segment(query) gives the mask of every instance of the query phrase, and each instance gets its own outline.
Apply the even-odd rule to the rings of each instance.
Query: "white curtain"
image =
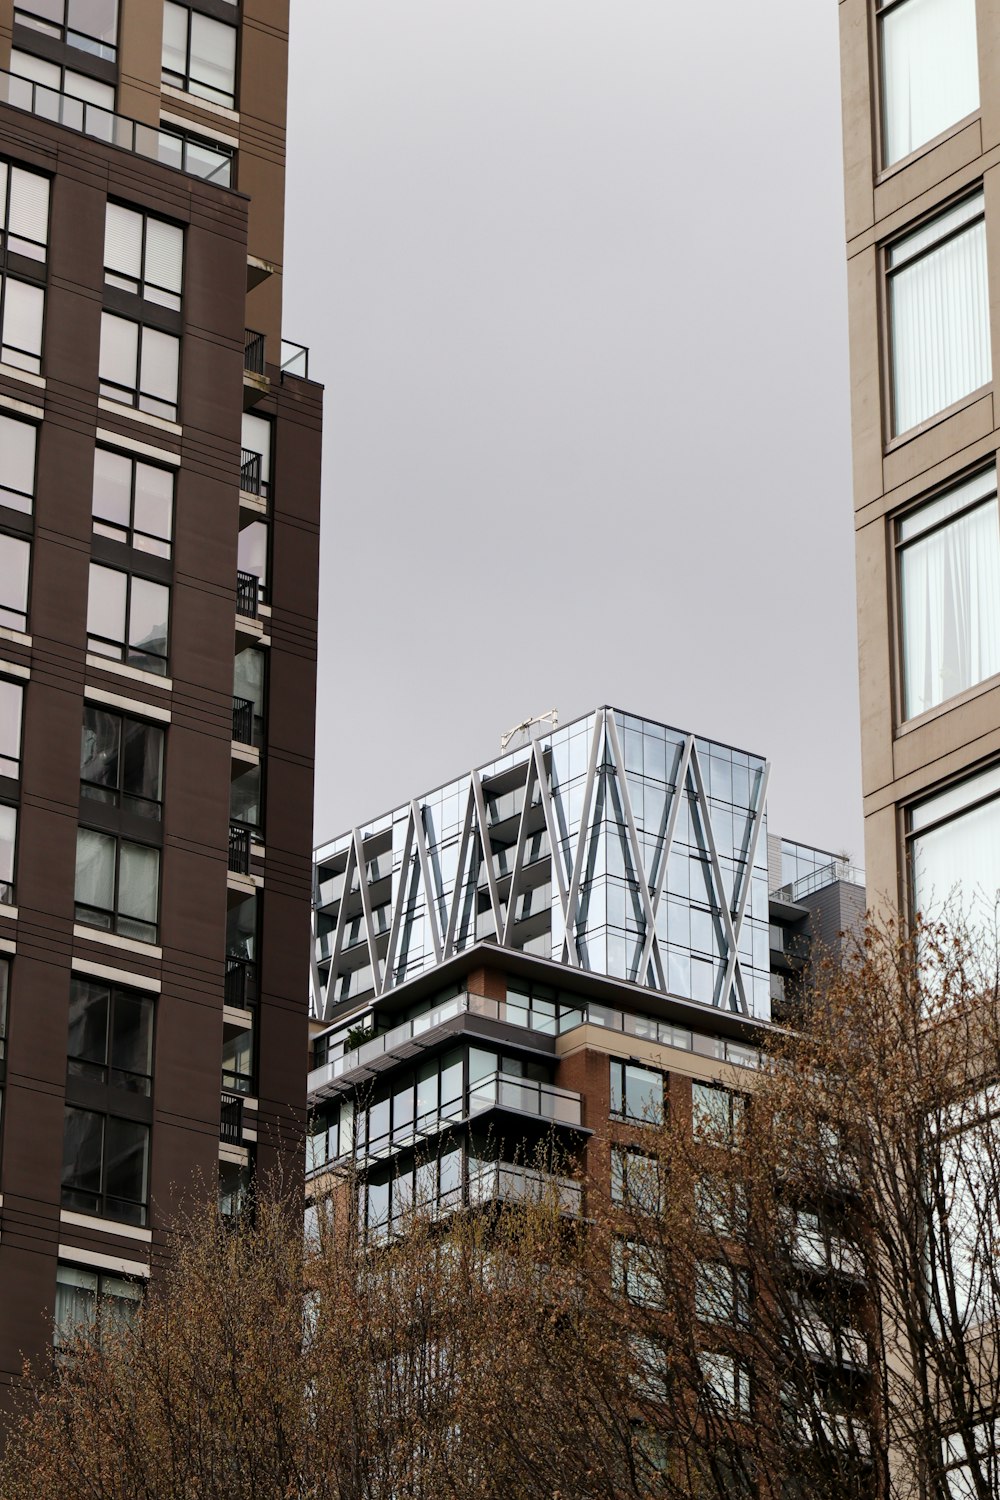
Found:
[[[912,865],[915,909],[933,917],[966,918],[973,926],[991,920],[1000,885],[1000,797],[965,813],[929,832],[915,836],[912,848]]]
[[[905,0],[883,16],[882,39],[884,165],[892,165],[979,107],[979,88],[975,10],[975,0]]]
[[[902,626],[904,657],[905,717],[918,715],[1000,671],[1000,515],[996,498],[905,547],[901,556]]]
[[[991,380],[991,369],[985,223],[980,220],[928,253],[896,271],[891,278],[894,432],[903,433]]]

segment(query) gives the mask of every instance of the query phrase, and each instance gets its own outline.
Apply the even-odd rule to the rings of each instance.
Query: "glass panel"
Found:
[[[98,447],[95,451],[93,502],[92,508],[95,520],[104,523],[100,533],[113,536],[120,540],[126,541],[130,525],[132,461],[123,455]]]
[[[191,37],[190,92],[230,105],[234,102],[236,49],[236,29],[193,11],[190,15]]]
[[[169,603],[169,587],[135,576],[131,583],[128,660],[132,664],[154,672],[164,673],[166,664]]]
[[[242,447],[261,455],[261,476],[264,483],[269,483],[271,476],[271,422],[266,418],[250,413],[244,413],[242,421]]]
[[[142,242],[143,214],[109,201],[106,208],[104,263],[106,272],[114,273],[108,278],[114,285],[124,285],[127,290],[137,291],[142,275]]]
[[[908,0],[889,11],[881,20],[885,166],[895,163],[978,108],[979,92],[975,0]]]
[[[57,1346],[79,1336],[85,1336],[93,1326],[95,1321],[98,1279],[97,1273],[86,1271],[60,1264],[57,1269],[54,1340]]]
[[[268,526],[265,521],[254,521],[239,532],[238,547],[238,570],[254,575],[258,578],[262,590],[266,590],[267,576]]]
[[[144,326],[141,345],[140,406],[144,409],[171,418],[176,415],[179,357],[179,340],[174,336]]]
[[[72,1206],[79,1206],[85,1211],[96,1211],[100,1205],[102,1156],[103,1152],[104,1117],[96,1112],[66,1106],[64,1125],[64,1144],[62,1182],[64,1203],[67,1201],[67,1189],[72,1190]]]
[[[19,631],[25,631],[27,620],[28,585],[30,566],[30,542],[0,533],[0,625]]]
[[[127,574],[92,563],[90,569],[90,581],[88,601],[88,632],[90,636],[103,638],[105,642],[115,643],[120,647],[124,647],[127,587]],[[108,645],[92,639],[88,644],[90,648],[109,655]],[[120,650],[111,654],[120,655]]]
[[[99,106],[102,110],[113,111],[115,106],[115,91],[113,86],[98,81],[86,75],[81,75],[66,68],[63,78],[65,92],[76,98]],[[88,131],[96,124],[88,111],[87,119]]]
[[[900,576],[904,670],[904,713],[907,718],[919,714],[1000,671],[1000,515],[995,498],[908,545],[900,555]]]
[[[147,1168],[149,1127],[136,1122],[108,1117],[106,1131],[105,1180],[108,1213],[132,1220],[145,1215],[136,1207],[145,1203],[147,1194]]]
[[[37,373],[41,366],[42,334],[44,311],[44,289],[7,276],[4,297],[2,343],[2,359],[15,367]]]
[[[122,720],[119,716],[85,703],[81,739],[81,758],[80,769],[81,781],[94,788],[94,794],[103,800],[112,800],[119,787]],[[101,796],[102,789],[106,794],[106,799]]]
[[[22,684],[0,677],[0,776],[18,776],[20,759],[23,692]]]
[[[159,853],[157,849],[122,841],[120,851],[119,891],[118,895],[119,931],[126,936],[133,936],[146,941],[154,941],[158,904]]]
[[[126,717],[124,724],[122,790],[126,805],[134,799],[157,803],[161,802],[164,731],[159,727]],[[140,805],[135,811],[145,811]]]
[[[110,927],[110,917],[114,904],[115,844],[114,837],[81,827],[78,831],[77,842],[75,886],[75,899],[78,905],[88,909],[85,919],[93,925]]]
[[[133,393],[136,387],[138,364],[138,325],[104,311],[102,317],[100,355],[100,379],[122,387]]]
[[[111,1004],[110,986],[73,976],[71,984],[69,1011],[68,1052],[71,1073],[88,1075],[103,1083],[107,1080],[106,1065],[108,1058],[109,1027]]]
[[[260,792],[261,782],[260,766],[253,766],[232,779],[231,787],[231,802],[230,813],[231,821],[242,823],[254,829],[259,829],[261,820]]]
[[[182,87],[187,71],[187,50],[188,10],[167,0],[163,7],[163,26],[162,67],[164,72],[176,75],[171,81]]]
[[[152,544],[149,539],[158,539],[168,544],[171,538],[174,485],[173,475],[168,471],[138,461],[135,465],[135,492],[134,525],[137,534],[133,539],[133,545],[140,550],[148,550],[160,555],[169,555],[169,545],[165,550]]]
[[[96,39],[106,45],[96,50],[102,55],[113,55],[117,40],[117,0],[68,0],[67,26],[70,31],[81,34],[83,38]],[[69,40],[73,42],[76,38],[70,36]]]

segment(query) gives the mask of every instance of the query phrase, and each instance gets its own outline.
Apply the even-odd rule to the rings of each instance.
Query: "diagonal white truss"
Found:
[[[682,805],[686,798],[710,868],[714,910],[721,928],[723,979],[716,1006],[750,1012],[739,946],[749,902],[754,863],[763,826],[769,765],[758,774],[749,820],[749,838],[739,860],[731,901],[727,897],[701,761],[693,734],[682,740],[648,870],[635,815],[614,710],[602,707],[594,715],[578,825],[568,831],[568,849],[564,852],[560,835],[561,788],[553,786],[549,741],[536,738],[522,756],[525,776],[514,858],[506,902],[501,897],[481,776],[475,769],[470,774],[451,890],[440,889],[428,848],[424,808],[417,798],[409,804],[400,855],[393,863],[391,916],[384,956],[379,954],[361,830],[354,829],[349,842],[343,888],[325,984],[316,956],[312,968],[312,1013],[318,1020],[330,1019],[354,879],[359,881],[366,947],[376,997],[394,987],[401,934],[411,904],[421,902],[435,966],[450,957],[475,936],[475,893],[482,883],[476,871],[482,868],[497,943],[513,948],[518,903],[524,892],[525,857],[532,814],[540,804],[549,843],[553,913],[562,914],[563,934],[552,954],[570,967],[585,967],[581,925],[581,900],[588,857],[602,833],[596,789],[599,777],[614,778],[602,815],[607,821],[609,801],[621,809],[619,828],[632,865],[631,878],[642,911],[644,930],[635,982],[668,992],[665,956],[657,929],[657,917],[667,886],[668,867]],[[463,939],[458,927],[464,903],[472,898],[473,937]]]

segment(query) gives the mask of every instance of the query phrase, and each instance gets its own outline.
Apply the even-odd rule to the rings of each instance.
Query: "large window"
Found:
[[[739,1129],[743,1117],[744,1101],[742,1096],[720,1086],[695,1082],[692,1086],[692,1128],[695,1138],[707,1143],[728,1146],[732,1144]]]
[[[181,308],[184,232],[179,226],[110,201],[106,209],[105,248],[104,255],[105,277],[107,284],[135,294],[146,300],[176,311]]]
[[[146,1096],[151,1089],[154,1002],[149,995],[97,980],[74,975],[71,986],[69,1015],[68,1076]]]
[[[105,311],[102,315],[100,357],[100,392],[102,396],[171,421],[177,418],[180,340],[176,336]]]
[[[20,772],[23,694],[23,684],[0,676],[0,777],[19,778]]]
[[[13,904],[15,897],[14,875],[15,871],[17,830],[17,808],[0,802],[0,904]]]
[[[927,915],[940,918],[948,908],[951,915],[977,922],[993,919],[994,902],[1000,885],[1000,766],[995,766],[913,806],[909,815],[909,848],[913,909]]]
[[[222,1060],[222,1086],[225,1090],[245,1095],[253,1094],[255,1086],[254,1051],[254,1034],[252,1026],[245,1026],[232,1031],[224,1037]]]
[[[118,0],[17,0],[14,12],[15,22],[99,57],[114,61],[117,50]]]
[[[142,1288],[140,1284],[112,1274],[85,1269],[60,1262],[57,1267],[54,1342],[57,1348],[77,1339],[86,1338],[99,1343],[103,1332],[118,1330],[132,1321],[142,1296]]]
[[[179,4],[166,0],[164,6],[162,82],[230,108],[235,104],[236,28]]]
[[[88,607],[88,650],[159,675],[166,675],[168,647],[169,587],[156,582],[92,563],[90,569],[90,587]]]
[[[878,0],[882,87],[883,163],[889,167],[979,108],[975,0]]]
[[[897,529],[903,665],[903,717],[911,718],[1000,672],[1000,517],[997,500],[996,471],[993,467],[900,519]]]
[[[0,506],[24,513],[30,513],[32,509],[35,484],[35,466],[37,427],[31,423],[16,419],[0,411]]]
[[[75,916],[77,922],[136,940],[152,943],[157,941],[160,853],[157,849],[92,829],[79,828],[77,840],[75,891]]]
[[[905,433],[987,383],[992,379],[984,201],[981,190],[888,247],[887,264],[891,346],[893,434]]]
[[[27,628],[28,592],[30,568],[30,543],[24,538],[0,533],[0,625],[23,633]]]
[[[658,1071],[612,1059],[610,1065],[611,1091],[611,1115],[640,1123],[661,1123],[664,1116],[664,1076]]]
[[[168,559],[171,553],[174,489],[174,472],[98,446],[95,453],[94,482],[92,508],[95,534],[118,541],[139,551]]]
[[[5,259],[11,254],[42,262],[46,259],[49,207],[49,179],[37,173],[0,161],[0,241]]]
[[[148,1199],[149,1125],[139,1121],[67,1105],[65,1111],[62,1186],[62,1204],[66,1209],[105,1216],[136,1225],[146,1224]]]
[[[123,811],[158,820],[161,814],[164,740],[164,730],[160,727],[96,705],[84,704],[80,766],[81,794],[86,798],[119,808]]]

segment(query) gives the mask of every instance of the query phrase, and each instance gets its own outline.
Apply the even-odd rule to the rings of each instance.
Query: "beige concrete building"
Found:
[[[996,477],[997,427],[991,353],[1000,334],[1000,12],[989,0],[840,0],[864,802],[869,901],[878,906],[941,914],[951,900],[975,921],[992,910],[1000,878],[1000,545]]]

